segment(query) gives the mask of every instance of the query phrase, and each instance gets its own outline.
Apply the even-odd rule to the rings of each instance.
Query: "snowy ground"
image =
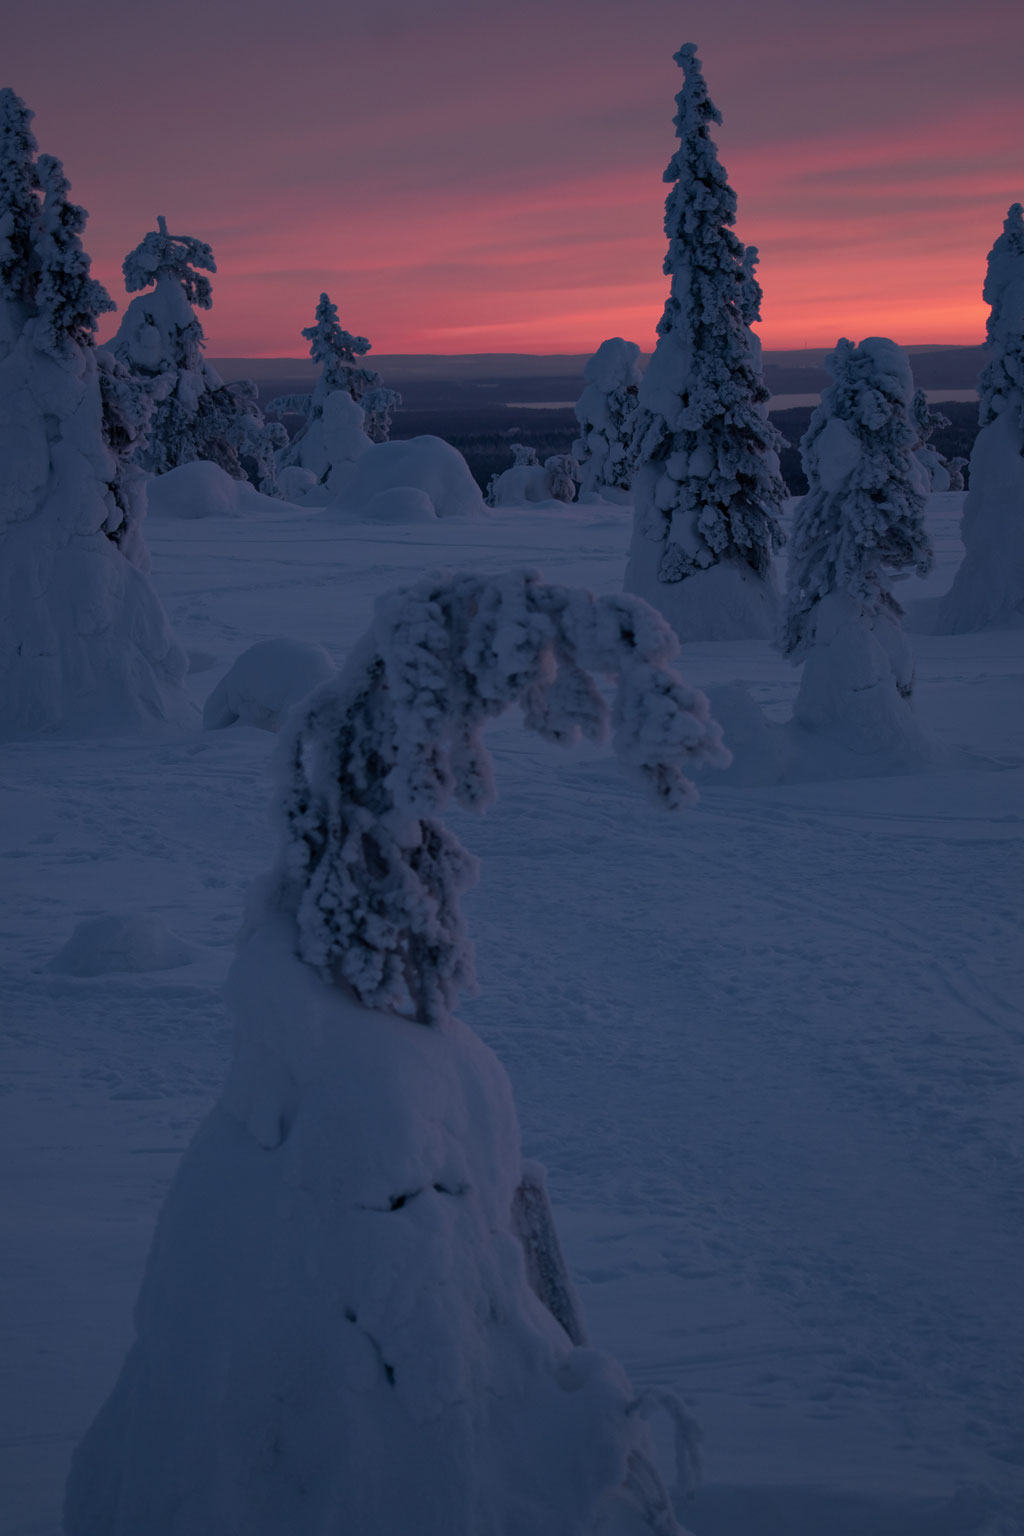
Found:
[[[706,782],[700,807],[673,820],[655,812],[596,750],[560,755],[504,721],[491,732],[502,799],[483,822],[460,816],[460,833],[483,859],[484,881],[469,903],[484,996],[462,1011],[508,1064],[518,1096],[527,1153],[547,1163],[559,1221],[597,1342],[618,1354],[636,1382],[680,1391],[705,1426],[706,1486],[685,1516],[697,1536],[1006,1536],[1024,1530],[1022,1331],[1021,954],[1017,939],[1024,742],[1024,634],[917,638],[921,712],[952,751],[942,774],[741,791]],[[0,845],[11,898],[1,920],[3,1045],[0,1198],[8,1229],[0,1247],[0,1527],[9,1536],[55,1536],[67,1457],[116,1374],[156,1209],[182,1147],[219,1086],[229,1044],[219,994],[246,885],[271,857],[266,816],[271,734],[239,726],[165,741],[14,745],[0,755]],[[547,577],[616,591],[625,562],[630,519],[619,511],[588,508],[370,531],[315,514],[149,524],[156,580],[194,665],[190,682],[198,704],[245,646],[280,634],[321,643],[339,659],[367,622],[373,595],[428,567],[539,565]],[[157,914],[202,957],[164,972],[77,978],[45,969],[79,919],[111,912]],[[784,718],[798,675],[766,646],[688,646],[682,670],[699,685],[739,679]],[[944,591],[958,558],[959,496],[935,496],[930,509],[940,568],[921,596]]]

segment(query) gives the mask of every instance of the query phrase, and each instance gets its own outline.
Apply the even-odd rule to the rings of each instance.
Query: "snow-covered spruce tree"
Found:
[[[950,426],[950,419],[943,414],[929,407],[925,390],[916,388],[912,399],[910,414],[918,433],[918,444],[915,450],[915,455],[927,477],[929,489],[935,492],[944,492],[952,489],[950,469],[947,460],[931,444],[930,440],[936,430]]]
[[[919,435],[910,415],[914,383],[905,353],[887,338],[868,338],[858,346],[842,339],[825,363],[832,377],[800,446],[810,490],[796,508],[790,542],[788,601],[782,636],[784,653],[806,662],[793,717],[799,746],[835,749],[872,770],[910,765],[928,754],[928,742],[911,708],[915,665],[901,626],[903,611],[890,590],[889,572],[911,568],[924,575],[932,568],[932,553],[924,524],[927,479],[914,454]]]
[[[32,113],[10,87],[0,90],[0,362],[4,358],[35,311],[34,294],[37,279],[35,241],[39,210],[39,185],[36,161],[37,144],[31,129]]]
[[[454,1014],[460,991],[473,984],[473,961],[459,902],[476,865],[441,818],[450,798],[479,811],[495,797],[482,726],[516,706],[528,728],[559,744],[611,734],[621,763],[666,808],[694,798],[685,767],[726,756],[705,700],[668,667],[678,645],[666,624],[642,602],[549,585],[526,572],[496,578],[465,574],[432,578],[378,601],[372,628],[343,671],[296,712],[280,748],[279,861],[254,892],[228,992],[237,1021],[236,1050],[225,1092],[186,1153],[161,1215],[136,1313],[137,1335],[113,1393],[75,1455],[65,1504],[67,1536],[318,1536],[329,1530],[359,1536],[602,1536],[679,1531],[645,1439],[644,1406],[614,1362],[585,1344],[582,1318],[563,1264],[539,1170],[523,1166],[510,1082],[494,1054]],[[611,710],[593,676],[617,679]],[[680,1409],[678,1444],[693,1447]]]
[[[60,161],[42,155],[30,170],[25,160],[30,115],[15,95],[4,91],[0,111],[8,127],[2,148],[13,157],[1,165],[0,228],[8,232],[0,283],[9,335],[0,355],[0,737],[15,739],[47,732],[86,733],[116,732],[190,721],[195,713],[181,685],[187,664],[144,571],[147,562],[141,534],[145,490],[128,460],[134,443],[144,435],[149,405],[109,356],[101,361],[92,343],[98,317],[114,306],[93,277],[80,239],[87,215],[70,201]],[[21,194],[31,182],[43,194],[33,210]]]
[[[605,340],[584,367],[585,387],[574,409],[581,433],[571,447],[578,464],[581,492],[604,494],[610,491],[613,499],[625,498],[630,491],[633,471],[633,432],[641,374],[639,363],[639,346],[616,336]]]
[[[709,99],[695,47],[688,43],[674,57],[685,75],[675,122],[680,145],[664,176],[673,185],[666,202],[665,229],[670,242],[663,270],[672,280],[655,351],[639,388],[634,443],[636,462],[633,484],[636,515],[624,587],[645,597],[667,616],[682,640],[768,638],[775,630],[777,602],[772,566],[773,549],[782,541],[777,514],[787,493],[778,468],[779,435],[768,420],[759,346],[749,327],[759,316],[760,290],[753,273],[755,252],[734,235],[736,197],[728,183],[708,127],[722,118]]]
[[[330,395],[340,392],[349,395],[362,412],[362,429],[372,443],[388,440],[392,412],[402,402],[399,392],[385,388],[380,373],[358,362],[372,349],[368,338],[353,335],[340,325],[336,306],[325,292],[320,295],[312,326],[303,329],[302,336],[310,342],[310,358],[322,368],[312,394],[279,397],[268,405],[268,412],[279,415],[293,413],[305,415],[305,420],[288,447],[279,454],[279,468],[295,466],[312,471],[321,484],[326,484],[333,468],[337,467],[331,453],[331,434],[324,424],[325,404]]]
[[[943,633],[973,632],[990,627],[1017,627],[1024,623],[1024,211],[1018,202],[1010,207],[1002,232],[990,252],[983,297],[991,307],[987,328],[988,359],[979,381],[980,429],[970,458],[969,487],[964,503],[962,534],[965,554],[950,591],[939,605],[938,628]]]
[[[212,308],[212,287],[207,272],[217,271],[210,245],[193,237],[170,235],[162,216],[157,225],[125,259],[122,267],[127,291],[138,295],[128,306],[110,349],[128,370],[148,383],[154,398],[154,412],[147,446],[139,452],[140,465],[156,475],[198,460],[212,461],[236,479],[248,478],[241,457],[261,459],[275,451],[281,440],[280,427],[266,425],[256,403],[255,386],[226,385],[205,357],[203,329],[194,309]],[[267,437],[262,450],[253,448],[261,432]]]

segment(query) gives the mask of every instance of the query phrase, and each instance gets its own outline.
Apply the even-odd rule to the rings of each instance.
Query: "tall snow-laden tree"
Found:
[[[48,155],[27,164],[29,112],[12,92],[3,92],[0,115],[7,126],[0,165],[0,229],[7,231],[2,282],[9,335],[0,355],[0,737],[14,739],[45,733],[106,733],[191,721],[194,711],[181,685],[187,665],[145,571],[148,563],[140,529],[145,506],[144,486],[129,457],[144,436],[151,403],[108,354],[97,354],[92,341],[99,316],[114,306],[94,278],[80,240],[87,215],[70,201],[61,163]],[[25,200],[25,187],[38,188],[34,206]]]
[[[148,382],[155,402],[148,444],[138,458],[145,470],[158,475],[195,460],[210,460],[238,480],[248,478],[242,459],[263,463],[281,444],[281,428],[265,424],[256,402],[255,386],[226,385],[205,357],[203,329],[194,309],[212,308],[212,286],[207,273],[217,271],[210,245],[193,237],[171,235],[162,216],[157,225],[125,259],[123,269],[127,292],[139,294],[129,305],[109,348],[131,372]]]
[[[295,466],[312,471],[320,483],[326,484],[336,463],[331,451],[331,435],[324,425],[325,403],[331,394],[341,392],[349,395],[362,412],[362,429],[372,443],[388,441],[392,413],[401,403],[401,394],[384,386],[381,374],[359,362],[372,348],[366,337],[354,335],[339,325],[337,307],[326,293],[321,293],[312,325],[302,330],[303,337],[310,342],[310,358],[322,368],[312,394],[278,397],[267,408],[273,414],[297,413],[306,418],[288,447],[279,454],[280,468]]]
[[[39,178],[36,163],[37,144],[31,129],[33,114],[11,88],[2,88],[0,92],[0,362],[14,344],[25,323],[34,313],[34,293],[37,280],[35,245],[39,213]]]
[[[604,495],[610,491],[613,500],[627,496],[632,483],[633,465],[633,433],[641,375],[638,345],[615,336],[605,340],[584,367],[585,387],[574,409],[581,433],[571,447],[578,464],[581,491]]]
[[[1024,623],[1024,210],[1019,202],[1010,207],[1003,228],[990,253],[983,297],[992,308],[987,325],[987,361],[979,381],[980,429],[970,458],[969,487],[964,503],[962,534],[965,554],[950,591],[939,605],[938,628],[945,633],[971,632],[990,627],[1017,627]]]
[[[911,569],[924,576],[932,567],[932,553],[924,523],[928,481],[914,454],[919,435],[910,415],[914,386],[906,355],[888,338],[868,338],[857,346],[844,338],[825,362],[832,379],[802,441],[801,452],[810,490],[796,508],[790,543],[788,601],[782,636],[784,653],[806,662],[794,713],[794,725],[824,748],[837,748],[871,768],[916,761],[928,748],[911,706],[915,664],[900,623],[904,612],[891,591],[890,572]]]
[[[737,198],[729,185],[709,131],[722,117],[709,98],[695,47],[688,43],[674,57],[685,75],[675,122],[680,145],[664,175],[672,187],[666,202],[665,230],[670,242],[663,269],[671,278],[671,291],[658,327],[658,344],[639,388],[635,435],[636,467],[633,484],[636,515],[625,586],[659,607],[683,640],[769,637],[775,629],[777,601],[771,558],[781,539],[778,513],[787,493],[778,468],[779,435],[768,420],[759,346],[749,327],[759,317],[760,289],[754,276],[755,248],[745,248],[733,232]]]
[[[494,799],[492,765],[481,735],[486,721],[517,707],[527,727],[560,744],[611,734],[621,763],[664,808],[692,799],[687,766],[724,755],[705,701],[670,668],[678,644],[662,619],[633,597],[601,598],[522,574],[428,578],[377,603],[373,626],[338,679],[325,684],[295,715],[279,751],[278,864],[254,892],[228,992],[239,1027],[227,1088],[186,1154],[161,1214],[136,1314],[137,1335],[112,1395],[75,1455],[65,1505],[69,1536],[319,1536],[328,1531],[361,1536],[636,1536],[679,1531],[647,1441],[644,1404],[613,1360],[586,1346],[584,1322],[565,1268],[539,1170],[523,1164],[510,1082],[494,1054],[454,1014],[460,992],[473,985],[473,962],[459,900],[477,869],[442,817],[451,798],[478,812]],[[690,1425],[679,1409],[677,1445],[692,1456]],[[611,708],[594,678],[617,679]]]

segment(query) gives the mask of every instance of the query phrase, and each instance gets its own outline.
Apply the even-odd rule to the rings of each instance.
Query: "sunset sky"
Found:
[[[842,8],[827,1],[640,0],[334,0],[175,0],[152,8],[135,0],[41,0],[4,25],[3,77],[35,111],[39,147],[63,158],[74,194],[91,212],[85,242],[99,276],[123,308],[122,257],[164,213],[172,231],[208,239],[218,259],[213,311],[203,317],[212,356],[299,356],[319,291],[328,289],[346,326],[369,336],[377,353],[584,352],[616,333],[650,347],[665,295],[662,172],[675,147],[672,119],[681,76],[671,57],[683,41],[696,41],[723,124],[715,138],[739,200],[738,235],[760,247],[766,347],[831,346],[838,335],[890,334],[904,344],[980,341],[987,311],[980,298],[985,258],[1011,202],[1024,199],[1024,5],[1018,0],[866,0]]]

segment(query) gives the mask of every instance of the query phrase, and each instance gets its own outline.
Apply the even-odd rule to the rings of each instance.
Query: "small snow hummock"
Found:
[[[632,484],[635,448],[633,438],[641,375],[638,344],[616,337],[605,340],[584,367],[585,388],[574,408],[581,434],[571,447],[578,464],[581,492],[603,495],[610,491],[615,498],[628,495]]]
[[[889,573],[909,568],[926,575],[933,561],[924,521],[928,480],[913,454],[919,435],[910,417],[913,383],[906,355],[888,338],[869,338],[857,346],[843,339],[825,362],[834,382],[825,392],[800,446],[810,489],[796,508],[791,536],[787,608],[782,639],[784,653],[806,662],[792,722],[804,756],[837,750],[868,773],[904,768],[928,759],[933,748],[912,710],[914,661],[900,623],[904,612],[890,590]]]
[[[666,202],[665,230],[670,242],[663,270],[672,280],[653,355],[639,387],[635,426],[635,522],[624,588],[643,596],[667,616],[682,641],[772,637],[778,601],[772,569],[772,553],[782,540],[778,514],[787,492],[778,470],[779,435],[768,419],[759,344],[750,327],[760,316],[761,291],[755,277],[756,247],[744,248],[733,232],[737,204],[708,129],[722,117],[709,99],[694,45],[688,43],[674,56],[685,74],[675,122],[680,144],[663,177],[673,185]]]
[[[109,353],[98,354],[93,343],[98,317],[114,306],[94,278],[80,238],[87,214],[70,201],[60,161],[35,153],[28,109],[7,89],[0,91],[0,341],[0,739],[16,739],[45,733],[104,734],[191,723],[195,711],[182,686],[187,664],[146,573],[148,561],[142,534],[146,487],[129,460],[148,422],[148,404]]]
[[[937,628],[943,633],[966,633],[994,627],[1020,627],[1024,622],[1024,208],[1017,202],[1008,211],[1003,230],[990,252],[983,296],[992,309],[987,323],[987,363],[980,378],[980,427],[971,456],[969,488],[964,503],[962,534],[965,556],[948,595],[939,603]]]
[[[471,518],[481,516],[485,511],[482,495],[462,454],[450,444],[435,436],[423,435],[410,439],[366,445],[366,450],[353,459],[331,470],[326,484],[331,496],[329,507],[365,520],[420,521],[426,519],[426,498],[437,518]],[[404,491],[410,493],[403,500],[398,493]],[[352,411],[360,409],[349,401]]]
[[[236,723],[275,732],[279,730],[286,712],[315,688],[335,675],[335,667],[327,651],[317,644],[284,638],[277,638],[254,644],[243,652],[209,695],[203,709],[204,729],[221,729]]]
[[[621,762],[665,808],[693,798],[687,766],[727,757],[706,704],[669,666],[678,646],[663,620],[636,598],[598,598],[523,574],[429,578],[378,601],[373,627],[342,673],[296,712],[280,747],[279,862],[254,891],[228,993],[238,1029],[227,1089],[185,1154],[161,1214],[136,1313],[137,1335],[112,1395],[75,1454],[66,1498],[67,1536],[318,1536],[325,1531],[430,1536],[673,1536],[679,1529],[648,1441],[645,1415],[656,1400],[674,1412],[679,1450],[689,1464],[694,1442],[685,1411],[656,1394],[636,1395],[619,1366],[587,1344],[541,1178],[523,1166],[511,1085],[495,1054],[452,1013],[474,970],[459,900],[476,866],[441,818],[451,797],[480,811],[495,795],[484,723],[517,705],[528,728],[559,744],[611,734]],[[611,708],[594,677],[617,679]]]
[[[201,952],[175,934],[160,917],[153,914],[108,914],[81,921],[48,967],[54,972],[79,977],[90,977],[115,973],[142,973],[180,967],[196,959]]]
[[[148,486],[148,503],[150,516],[190,520],[217,517],[237,518],[259,511],[281,514],[281,503],[260,493],[248,481],[234,478],[213,461],[197,460],[150,479]]]

